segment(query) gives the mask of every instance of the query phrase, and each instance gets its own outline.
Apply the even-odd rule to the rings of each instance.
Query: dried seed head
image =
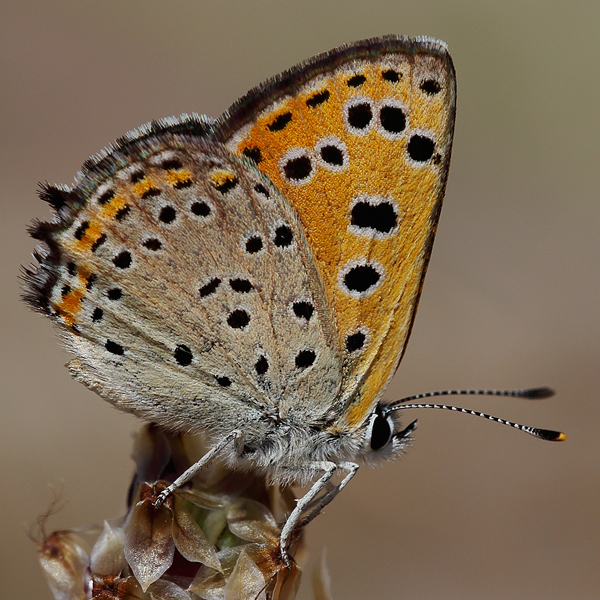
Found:
[[[117,521],[105,522],[102,531],[96,526],[78,530],[77,536],[71,532],[56,532],[40,541],[40,560],[55,598],[62,600],[87,600],[91,595],[96,600],[186,600],[207,599],[290,600],[295,597],[300,572],[294,564],[290,569],[282,562],[279,547],[280,525],[296,504],[292,490],[269,485],[265,479],[256,475],[234,473],[221,463],[210,464],[191,483],[191,487],[177,490],[160,506],[156,505],[158,495],[207,449],[197,437],[170,434],[148,424],[138,434],[134,449],[136,471],[127,516]],[[84,534],[95,535],[90,552]]]

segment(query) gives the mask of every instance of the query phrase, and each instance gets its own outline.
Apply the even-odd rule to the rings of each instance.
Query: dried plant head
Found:
[[[127,514],[123,517],[76,530],[46,534],[44,525],[58,504],[58,496],[37,523],[40,561],[55,600],[85,600],[89,598],[108,600],[289,600],[295,597],[300,578],[300,571],[294,562],[288,567],[282,559],[279,546],[282,524],[295,505],[295,497],[290,489],[272,485],[263,477],[252,474],[234,472],[215,460],[202,471],[184,488],[176,490],[163,504],[157,503],[158,495],[206,450],[198,437],[168,434],[154,425],[146,425],[136,436],[133,455],[136,471],[129,493]],[[297,553],[302,546],[301,533],[297,533],[293,549]]]

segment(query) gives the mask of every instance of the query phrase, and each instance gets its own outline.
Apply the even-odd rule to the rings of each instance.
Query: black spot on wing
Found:
[[[429,95],[434,95],[438,93],[441,89],[441,85],[435,79],[429,79],[422,82],[420,86],[421,90]]]
[[[383,106],[380,111],[380,120],[382,128],[388,133],[397,134],[402,132],[406,127],[406,118],[404,112],[401,108],[394,106]]]
[[[365,102],[349,106],[347,114],[348,123],[353,128],[359,130],[367,128],[371,122],[373,116],[371,107],[369,103]]]
[[[124,354],[124,350],[123,346],[122,346],[117,343],[110,340],[106,340],[105,347],[107,351],[113,354],[118,355],[122,355]]]
[[[177,346],[174,352],[174,357],[178,364],[182,366],[187,366],[191,363],[193,359],[193,355],[191,349],[185,345],[182,344]]]
[[[422,135],[415,134],[410,139],[407,147],[407,151],[411,159],[417,162],[425,162],[433,156],[435,149],[434,141],[430,138]]]
[[[206,202],[200,201],[196,201],[191,206],[191,212],[196,216],[204,217],[208,216],[211,212],[210,206]]]
[[[348,87],[352,87],[355,88],[360,86],[366,82],[366,77],[363,75],[358,74],[351,77],[347,80],[347,83]]]
[[[372,229],[379,233],[385,234],[389,233],[396,227],[397,221],[397,215],[394,206],[389,202],[381,202],[377,204],[372,204],[366,201],[359,201],[351,208],[351,224],[356,227],[363,229]]]
[[[302,350],[296,355],[295,360],[295,364],[297,368],[301,369],[305,369],[311,366],[314,362],[316,358],[316,353],[312,350]]]
[[[349,291],[357,293],[363,293],[375,287],[379,281],[381,276],[379,272],[371,265],[358,265],[351,268],[344,276],[343,281],[345,286]]]
[[[275,236],[273,241],[276,247],[289,247],[293,240],[293,236],[292,231],[290,227],[286,225],[282,225],[277,227],[275,231]]]
[[[358,350],[362,349],[366,339],[365,333],[361,332],[357,332],[346,337],[345,344],[346,349],[350,354]]]
[[[342,150],[336,146],[328,144],[320,148],[320,154],[323,161],[333,166],[342,166],[344,162],[344,155]]]
[[[113,262],[115,266],[121,269],[125,269],[130,267],[132,262],[132,257],[130,252],[127,251],[123,251],[113,258]]]
[[[254,163],[259,164],[262,160],[262,155],[261,151],[259,147],[253,147],[251,148],[245,148],[242,153],[246,157],[253,161]]]
[[[227,323],[231,328],[238,329],[243,329],[249,324],[250,320],[250,316],[248,312],[242,309],[236,309],[230,313],[227,319]]]
[[[245,244],[245,248],[247,253],[252,254],[258,253],[263,247],[263,242],[260,236],[255,235],[248,238]]]
[[[284,163],[283,168],[284,173],[287,179],[294,181],[301,181],[309,177],[312,172],[312,164],[309,156],[303,155],[288,160]]]
[[[208,283],[201,287],[199,291],[200,297],[205,297],[214,294],[216,290],[219,286],[222,281],[218,278],[213,278]]]
[[[316,93],[306,100],[306,105],[310,108],[315,108],[329,100],[330,96],[330,92],[328,90],[324,90]]]
[[[270,131],[275,132],[283,130],[292,120],[292,113],[288,111],[288,112],[278,115],[267,127]]]
[[[382,78],[387,81],[393,83],[397,83],[403,75],[392,69],[389,69],[382,72]]]
[[[313,314],[314,310],[314,306],[310,303],[306,301],[297,301],[293,303],[293,310],[295,315],[299,318],[305,319],[306,321],[310,320]]]
[[[170,224],[175,220],[176,216],[176,211],[174,207],[167,205],[162,208],[159,214],[159,220],[166,224]]]
[[[255,369],[257,374],[259,375],[263,375],[267,372],[269,365],[267,360],[264,356],[260,358],[259,358],[257,362],[255,364]]]

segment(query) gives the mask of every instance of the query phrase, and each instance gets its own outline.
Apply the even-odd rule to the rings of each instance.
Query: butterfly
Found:
[[[251,90],[218,119],[194,115],[156,121],[131,132],[85,163],[72,186],[43,185],[40,196],[56,211],[53,222],[35,224],[30,233],[42,243],[34,255],[40,265],[26,271],[27,301],[57,324],[64,345],[74,356],[68,365],[71,375],[116,407],[175,431],[204,434],[213,449],[168,489],[167,494],[217,455],[236,468],[260,471],[277,483],[315,482],[285,522],[280,540],[284,558],[295,528],[313,518],[351,479],[361,463],[394,458],[405,448],[417,421],[403,427],[397,417],[400,408],[444,405],[406,404],[424,395],[388,404],[381,398],[404,353],[414,319],[442,205],[450,163],[456,104],[455,71],[445,43],[430,39],[387,36],[345,45],[306,61]],[[560,434],[511,424],[548,440]],[[546,388],[509,393],[523,397],[544,397]],[[344,474],[338,486],[326,486],[337,470]]]

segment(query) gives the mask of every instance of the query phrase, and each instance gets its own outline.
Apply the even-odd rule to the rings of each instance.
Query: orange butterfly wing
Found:
[[[354,430],[368,417],[396,369],[405,348],[415,314],[443,200],[450,161],[455,113],[455,77],[452,63],[444,44],[431,40],[389,36],[342,47],[305,62],[258,87],[233,106],[215,128],[213,136],[228,145],[233,151],[254,161],[297,210],[326,288],[344,351],[342,415],[336,426]]]

